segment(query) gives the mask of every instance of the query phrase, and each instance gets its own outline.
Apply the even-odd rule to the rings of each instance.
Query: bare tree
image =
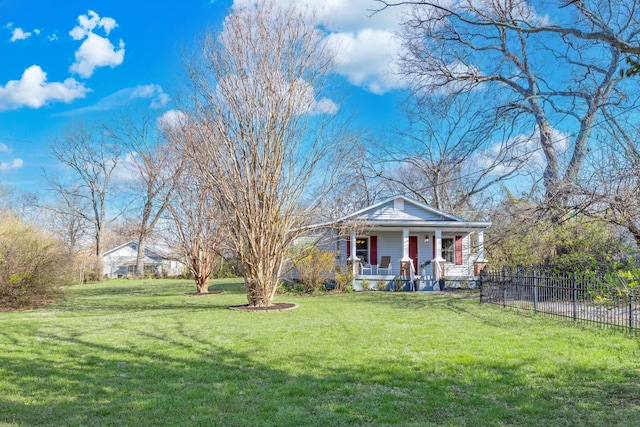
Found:
[[[137,242],[136,275],[140,277],[144,276],[144,257],[147,241],[166,208],[171,194],[178,182],[178,176],[181,171],[180,156],[175,157],[175,151],[170,149],[170,140],[165,139],[162,125],[154,115],[147,113],[136,115],[130,113],[122,115],[108,127],[108,133],[128,151],[125,159],[128,167],[132,168],[135,175],[132,186],[135,200],[132,205],[140,211],[137,227]]]
[[[395,144],[382,144],[380,148],[384,154],[381,158],[386,166],[381,173],[393,193],[406,193],[436,208],[473,218],[475,210],[474,201],[480,196],[486,197],[487,192],[501,184],[530,172],[533,155],[529,135],[512,135],[513,129],[503,125],[513,119],[508,114],[500,115],[486,109],[482,101],[483,95],[475,91],[454,96],[441,96],[416,100],[408,102],[406,112],[409,122],[408,128],[395,130]]]
[[[46,216],[47,225],[47,229],[62,241],[65,245],[69,254],[75,254],[82,244],[83,238],[87,232],[88,222],[70,209],[64,200],[58,199],[55,204],[49,206],[45,206],[44,210],[49,212]],[[80,202],[76,201],[71,204],[74,206],[78,206]],[[70,199],[75,198],[71,194]]]
[[[517,0],[450,2],[431,0],[396,2],[378,0],[383,8],[400,4],[411,5],[402,36],[407,53],[400,58],[404,74],[412,79],[417,96],[430,96],[441,92],[460,93],[482,91],[485,95],[485,105],[497,112],[511,111],[516,125],[535,130],[537,142],[544,156],[545,166],[543,176],[547,204],[561,209],[566,207],[569,196],[574,189],[589,149],[590,136],[605,105],[615,105],[624,110],[628,98],[621,84],[620,66],[624,60],[621,48],[637,45],[639,25],[635,15],[637,7],[634,1],[617,2],[579,1],[566,8],[567,2],[545,3],[546,10],[535,10],[540,4]]]
[[[118,216],[115,204],[110,204],[111,198],[111,181],[121,153],[121,148],[109,141],[102,130],[96,127],[78,123],[67,128],[63,138],[54,140],[51,151],[53,155],[63,166],[63,170],[58,176],[46,178],[51,188],[60,198],[66,214],[73,216],[90,224],[90,234],[95,244],[95,274],[97,280],[102,280],[104,274],[103,255],[103,235],[106,225]]]
[[[334,186],[323,205],[325,208],[319,213],[318,222],[330,222],[371,205],[387,197],[386,189],[379,162],[379,153],[368,150],[366,146],[374,146],[373,142],[369,141],[365,143],[355,140],[352,147],[343,160],[348,167],[336,174],[333,179],[341,185]],[[319,191],[325,192],[324,188]]]
[[[327,98],[319,98],[331,61],[321,49],[321,38],[312,13],[294,8],[282,9],[273,1],[259,1],[239,8],[226,18],[222,34],[210,34],[205,37],[197,54],[188,64],[189,79],[193,85],[189,117],[193,124],[193,137],[188,139],[192,145],[186,150],[197,164],[229,222],[232,243],[241,263],[249,307],[271,306],[286,259],[286,250],[324,206],[325,196],[332,188],[334,173],[345,157],[342,130],[333,126],[337,106]]]
[[[215,267],[215,259],[224,253],[223,243],[226,238],[224,217],[218,205],[218,199],[211,194],[212,187],[207,185],[206,178],[196,167],[190,167],[177,177],[178,181],[167,208],[173,219],[174,233],[169,234],[175,236],[189,268],[195,279],[197,293],[207,293],[209,278]]]
[[[108,224],[104,231],[103,238],[104,247],[111,249],[131,241],[136,241],[140,232],[140,219],[132,215],[128,216],[125,212],[118,219]]]
[[[600,150],[592,157],[589,172],[584,174],[579,191],[573,198],[575,210],[586,214],[592,217],[623,228],[632,236],[638,247],[640,247],[640,145],[636,137],[640,131],[640,123],[620,123],[616,117],[609,117],[611,134],[603,135]]]

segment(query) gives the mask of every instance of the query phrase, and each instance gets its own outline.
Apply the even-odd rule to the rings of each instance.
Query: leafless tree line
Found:
[[[174,120],[152,130],[156,120],[120,120],[118,125],[90,136],[101,149],[85,159],[66,143],[80,139],[71,132],[54,149],[61,162],[80,176],[75,188],[53,183],[69,216],[65,228],[78,230],[71,218],[82,218],[92,224],[92,236],[99,249],[104,225],[118,217],[120,209],[103,210],[107,199],[118,197],[108,190],[117,159],[127,158],[138,174],[139,240],[143,242],[167,212],[178,229],[177,236],[201,291],[207,291],[207,279],[215,254],[233,253],[239,257],[250,306],[269,306],[287,258],[287,247],[309,227],[397,193],[407,194],[435,207],[470,218],[484,216],[504,200],[501,186],[518,187],[532,205],[549,209],[556,224],[577,212],[626,228],[640,243],[640,225],[637,198],[640,173],[637,142],[638,124],[633,113],[638,99],[637,83],[619,72],[627,56],[638,54],[637,2],[559,1],[552,5],[518,0],[504,0],[493,2],[379,1],[381,14],[388,7],[407,7],[406,22],[400,35],[406,48],[399,60],[403,74],[412,84],[406,106],[407,125],[367,139],[354,138],[337,119],[336,106],[322,91],[331,67],[331,53],[322,50],[321,35],[313,14],[299,8],[282,9],[269,0],[238,9],[226,19],[222,32],[203,35],[196,51],[186,57],[186,87],[177,98]]]
[[[390,7],[404,7],[407,14],[400,36],[406,48],[399,60],[403,75],[411,81],[412,99],[416,107],[409,115],[413,123],[423,123],[423,135],[411,129],[408,136],[418,140],[392,158],[403,165],[392,172],[390,178],[395,188],[401,188],[430,203],[452,211],[479,210],[464,204],[470,201],[484,203],[493,184],[512,184],[525,174],[531,186],[523,191],[535,197],[539,187],[544,190],[538,205],[549,210],[556,224],[578,213],[623,226],[639,243],[637,201],[637,110],[638,97],[637,82],[624,72],[628,59],[635,60],[640,52],[638,1],[562,1],[546,3],[517,0],[448,2],[439,0],[395,1],[378,0],[380,14]],[[479,162],[479,152],[487,153],[494,162]],[[466,110],[449,108],[458,104]]]
[[[153,120],[149,117],[124,116],[94,134],[79,125],[54,144],[54,153],[59,161],[73,171],[76,184],[69,186],[53,178],[49,181],[64,201],[66,212],[91,224],[91,235],[96,246],[97,276],[102,277],[102,243],[105,224],[116,219],[122,210],[106,207],[109,199],[117,198],[112,186],[118,166],[124,162],[133,167],[136,183],[139,251],[138,272],[141,273],[145,241],[167,211],[177,232],[173,236],[183,252],[200,292],[205,292],[215,256],[230,252],[239,258],[250,307],[270,306],[286,262],[289,245],[313,224],[331,216],[326,203],[353,142],[338,119],[336,103],[324,96],[323,84],[332,63],[330,55],[322,50],[314,16],[299,8],[280,9],[274,2],[260,2],[237,10],[226,19],[222,33],[203,35],[197,51],[186,59],[187,88],[175,102],[179,107],[170,120]]]

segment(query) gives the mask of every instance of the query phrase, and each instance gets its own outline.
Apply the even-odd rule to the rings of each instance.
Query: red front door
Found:
[[[418,273],[418,237],[416,236],[409,236],[409,256],[412,260],[413,264],[414,272]]]

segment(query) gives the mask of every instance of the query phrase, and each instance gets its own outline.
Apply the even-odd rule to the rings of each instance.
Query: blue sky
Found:
[[[236,5],[250,0],[186,0],[179,2],[104,0],[83,1],[77,0],[0,0],[0,155],[0,185],[18,190],[41,191],[47,187],[41,169],[55,167],[49,155],[49,144],[69,124],[79,120],[90,120],[133,105],[147,105],[161,112],[172,109],[171,99],[179,85],[182,50],[190,48],[198,34],[207,29],[220,29],[225,15]],[[355,114],[355,126],[378,132],[387,124],[397,122],[397,104],[404,98],[403,85],[394,72],[391,60],[400,47],[393,35],[399,21],[399,9],[371,16],[370,9],[376,6],[374,0],[316,0],[311,3],[318,8],[318,16],[327,23],[328,32],[326,42],[330,46],[341,46],[334,75],[350,89],[343,108]],[[287,4],[295,0],[278,0],[277,3]]]

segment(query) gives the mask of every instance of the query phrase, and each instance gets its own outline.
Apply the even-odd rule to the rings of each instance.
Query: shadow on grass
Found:
[[[453,315],[471,318],[478,323],[493,327],[504,327],[505,317],[495,315],[496,306],[481,305],[479,299],[471,295],[463,295],[454,293],[402,292],[368,292],[357,294],[353,301],[368,304],[388,306],[396,310],[402,310],[410,312],[432,310]],[[531,313],[520,312],[520,319],[524,316],[530,317]]]
[[[36,354],[15,356],[10,352],[0,354],[0,370],[5,388],[0,395],[0,424],[39,426],[163,425],[286,426],[317,425],[458,425],[481,426],[504,425],[640,425],[640,382],[635,371],[608,372],[577,366],[563,366],[558,377],[539,373],[531,382],[531,366],[525,362],[509,365],[471,360],[398,360],[390,356],[370,360],[368,364],[331,363],[331,354],[318,354],[317,349],[307,348],[290,355],[287,366],[300,362],[304,369],[289,372],[273,363],[266,363],[250,349],[234,350],[214,342],[221,337],[211,333],[205,338],[189,325],[177,323],[169,331],[159,326],[151,330],[136,330],[132,342],[113,344],[93,342],[65,329],[58,333],[36,334],[35,339],[41,341]],[[608,378],[625,378],[629,381],[611,382]]]
[[[68,293],[75,297],[85,298],[88,297],[95,297],[143,295],[155,296],[168,295],[179,295],[185,292],[192,292],[197,289],[193,280],[181,280],[159,279],[157,280],[126,280],[108,281],[83,285],[77,285],[67,288]],[[219,289],[234,293],[243,293],[244,291],[241,279],[227,279],[225,280],[212,280],[210,283],[210,289]]]
[[[111,311],[117,312],[128,311],[170,310],[177,309],[205,310],[226,308],[230,305],[242,303],[246,300],[242,284],[236,279],[211,281],[210,290],[224,290],[222,294],[212,294],[202,298],[191,298],[183,294],[197,290],[193,281],[183,280],[130,280],[109,281],[85,285],[78,285],[67,289],[67,296],[55,304],[55,309],[63,311],[94,311],[98,312]]]

